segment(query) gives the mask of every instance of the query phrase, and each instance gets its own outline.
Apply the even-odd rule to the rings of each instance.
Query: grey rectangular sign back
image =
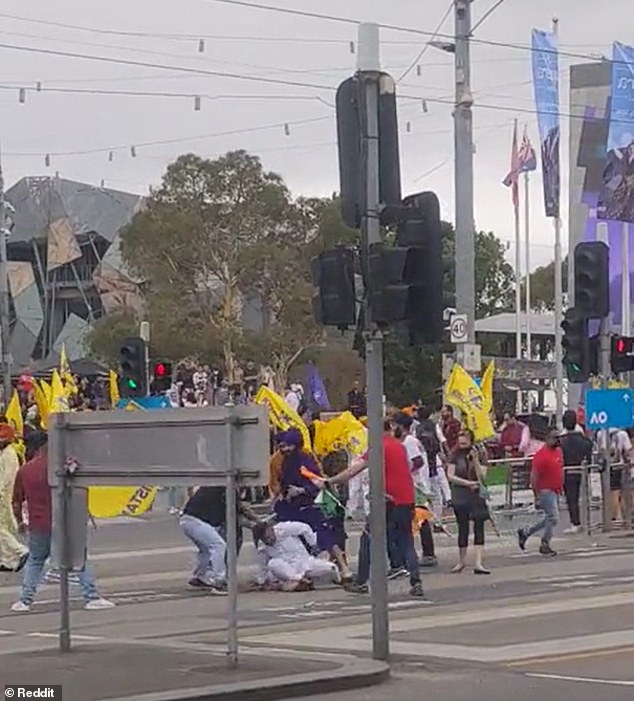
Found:
[[[261,484],[267,481],[262,473],[268,465],[270,440],[267,408],[258,405],[229,407],[209,407],[197,409],[170,409],[151,411],[122,411],[52,414],[49,432],[49,484],[57,485],[62,462],[69,457],[79,465],[71,481],[77,486],[118,485],[202,485],[225,484],[228,471],[238,472],[240,484]]]
[[[70,570],[79,571],[84,567],[86,559],[89,514],[88,509],[88,490],[81,488],[68,489],[68,527],[66,535],[68,539],[69,559],[68,566]],[[52,489],[52,526],[51,559],[53,567],[62,567],[62,551],[64,536],[63,520],[60,511],[60,504],[57,489]]]

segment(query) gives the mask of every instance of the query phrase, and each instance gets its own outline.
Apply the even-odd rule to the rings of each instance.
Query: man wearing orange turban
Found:
[[[0,423],[0,570],[9,571],[19,571],[26,562],[27,550],[18,538],[18,530],[12,508],[12,499],[14,482],[19,466],[19,460],[13,444],[16,438],[15,431],[12,426],[6,423]]]

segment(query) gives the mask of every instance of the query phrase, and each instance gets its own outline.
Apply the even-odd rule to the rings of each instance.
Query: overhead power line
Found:
[[[471,29],[472,33],[476,31],[506,0],[497,0],[484,14],[476,23]]]
[[[363,20],[327,14],[323,14],[296,9],[279,7],[257,2],[248,2],[244,0],[207,0],[213,2],[303,17],[353,25],[363,24]],[[454,34],[444,33],[434,33],[433,31],[398,25],[383,23],[376,23],[380,28],[391,31],[428,37],[442,38],[451,41],[455,40]],[[535,51],[531,45],[482,39],[471,37],[470,42],[474,44],[525,51],[531,53]],[[595,55],[558,50],[549,51],[544,49],[538,49],[542,53],[556,53],[560,56],[591,61],[596,61],[600,59]],[[626,65],[631,65],[623,60],[615,63]]]
[[[423,47],[411,63],[401,75],[397,78],[397,83],[400,83],[414,68],[422,58],[431,45],[431,38]],[[437,36],[444,25],[445,22],[453,10],[454,4],[453,0],[450,0],[449,6],[438,23],[433,36]]]

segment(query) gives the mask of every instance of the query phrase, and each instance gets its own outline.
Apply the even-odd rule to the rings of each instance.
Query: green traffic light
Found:
[[[130,378],[127,379],[127,384],[130,389],[137,389],[138,386],[136,381],[134,379]]]

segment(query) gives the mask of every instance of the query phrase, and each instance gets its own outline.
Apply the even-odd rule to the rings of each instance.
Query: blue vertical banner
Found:
[[[557,38],[554,33],[534,29],[532,33],[532,67],[534,91],[540,138],[545,213],[547,217],[560,218],[560,124],[559,99],[559,67]]]
[[[606,161],[603,176],[602,188],[597,209],[597,218],[634,224],[634,47],[615,42],[613,46],[612,61],[612,81]]]

